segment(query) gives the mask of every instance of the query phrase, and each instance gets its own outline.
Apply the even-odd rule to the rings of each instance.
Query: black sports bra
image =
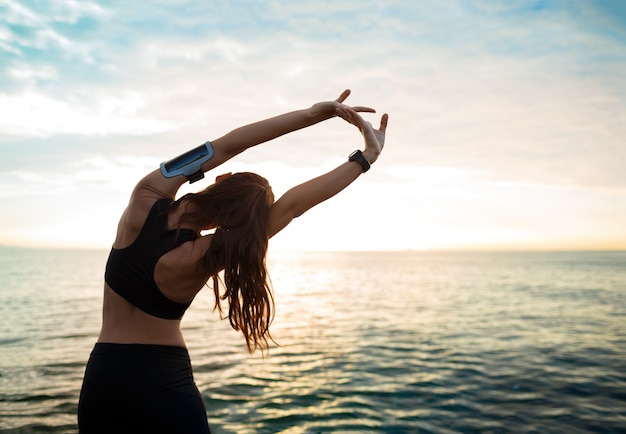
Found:
[[[175,302],[164,296],[154,281],[154,271],[159,258],[171,250],[188,241],[198,238],[198,234],[190,229],[168,229],[168,217],[166,211],[173,201],[169,199],[160,199],[153,205],[137,238],[130,246],[120,249],[112,248],[106,265],[105,280],[112,290],[142,311],[159,318],[176,320],[181,318],[192,302],[182,303]]]

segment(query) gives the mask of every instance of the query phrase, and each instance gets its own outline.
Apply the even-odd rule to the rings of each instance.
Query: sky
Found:
[[[365,117],[377,126],[382,112],[390,115],[385,149],[374,167],[337,196],[304,214],[269,242],[272,250],[547,250],[626,249],[626,3],[619,0],[328,0],[292,2],[287,0],[229,1],[0,1],[0,244],[32,247],[107,248],[112,244],[118,219],[136,182],[161,162],[245,124],[335,98],[346,88],[353,90],[347,104],[371,106],[379,112]],[[246,151],[180,192],[198,191],[223,172],[249,170],[267,177],[278,197],[291,187],[334,168],[363,143],[357,129],[339,119],[333,119]]]

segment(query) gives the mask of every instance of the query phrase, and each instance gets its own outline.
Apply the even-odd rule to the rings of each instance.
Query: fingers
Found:
[[[388,122],[388,114],[386,113],[382,116],[380,125],[379,130],[380,131],[384,133],[386,130]]]
[[[335,112],[342,118],[348,122],[358,127],[363,123],[363,119],[356,111],[349,107],[344,106],[336,108]]]
[[[352,107],[352,109],[357,112],[364,112],[375,113],[376,111],[375,109],[368,107],[360,106],[359,106]]]
[[[356,124],[363,124],[365,121],[361,115],[354,108],[348,107],[346,111],[349,116],[350,119]],[[353,121],[357,120],[356,121],[356,122]]]
[[[351,124],[360,128],[356,122],[351,118],[351,116],[346,113],[342,113],[338,111],[337,114],[340,117],[345,121]]]
[[[351,107],[354,111],[359,112],[363,112],[376,113],[375,109],[374,109],[370,107],[360,106],[354,106],[356,107]],[[347,89],[342,92],[342,93],[335,101],[339,103],[343,103],[351,93],[351,89]]]
[[[335,109],[335,113],[339,116],[346,120],[348,120],[351,118],[351,114],[349,112],[349,108],[344,106],[345,107],[338,107]]]
[[[340,103],[341,103],[350,95],[351,91],[350,89],[347,89],[342,92],[342,94],[335,100]]]
[[[336,114],[348,122],[356,126],[360,129],[367,127],[371,128],[371,124],[364,119],[358,112],[360,108],[365,108],[363,107],[355,107],[353,108],[346,106],[335,108]],[[388,124],[388,120],[389,116],[386,112],[381,118],[380,124],[379,131],[384,134],[386,130]],[[366,110],[369,112],[371,110]]]

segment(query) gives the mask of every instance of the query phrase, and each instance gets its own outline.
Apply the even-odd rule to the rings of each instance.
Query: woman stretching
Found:
[[[388,116],[383,114],[378,131],[357,112],[375,112],[369,107],[348,107],[343,102],[351,92],[346,89],[337,100],[318,103],[309,108],[285,114],[239,128],[165,163],[142,179],[134,188],[128,205],[121,217],[106,268],[101,332],[87,364],[78,407],[78,420],[80,433],[210,433],[203,400],[194,382],[189,357],[180,327],[181,319],[197,293],[212,279],[217,308],[226,303],[231,327],[242,332],[249,351],[267,348],[274,301],[268,284],[265,258],[269,239],[310,208],[340,192],[376,161],[383,147]],[[193,183],[205,173],[250,147],[336,116],[340,117],[359,128],[364,140],[364,149],[352,153],[344,164],[325,174],[292,188],[275,202],[270,185],[262,176],[251,173],[227,174],[216,177],[216,182],[200,192],[187,194],[175,200],[177,190],[188,180]],[[201,235],[201,231],[213,230],[213,234]],[[221,271],[224,279],[217,279]]]

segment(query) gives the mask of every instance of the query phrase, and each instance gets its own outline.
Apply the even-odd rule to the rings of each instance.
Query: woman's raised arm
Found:
[[[370,123],[366,121],[353,109],[338,106],[336,113],[347,121],[358,127],[364,138],[365,148],[362,152],[358,151],[350,155],[349,160],[328,173],[312,179],[289,190],[271,206],[268,227],[268,236],[273,236],[285,227],[295,218],[301,215],[314,206],[332,197],[349,185],[362,173],[368,170],[370,165],[375,162],[383,149],[388,118],[387,114],[383,114],[379,129],[375,130]]]
[[[337,110],[351,110],[357,112],[374,112],[374,109],[367,107],[350,107],[342,104],[350,94],[350,90],[345,90],[336,100],[317,103],[306,109],[291,112],[270,118],[235,129],[224,136],[212,142],[213,146],[222,153],[231,157],[249,148],[294,131],[310,126],[338,115]],[[208,162],[206,167],[215,166]]]

